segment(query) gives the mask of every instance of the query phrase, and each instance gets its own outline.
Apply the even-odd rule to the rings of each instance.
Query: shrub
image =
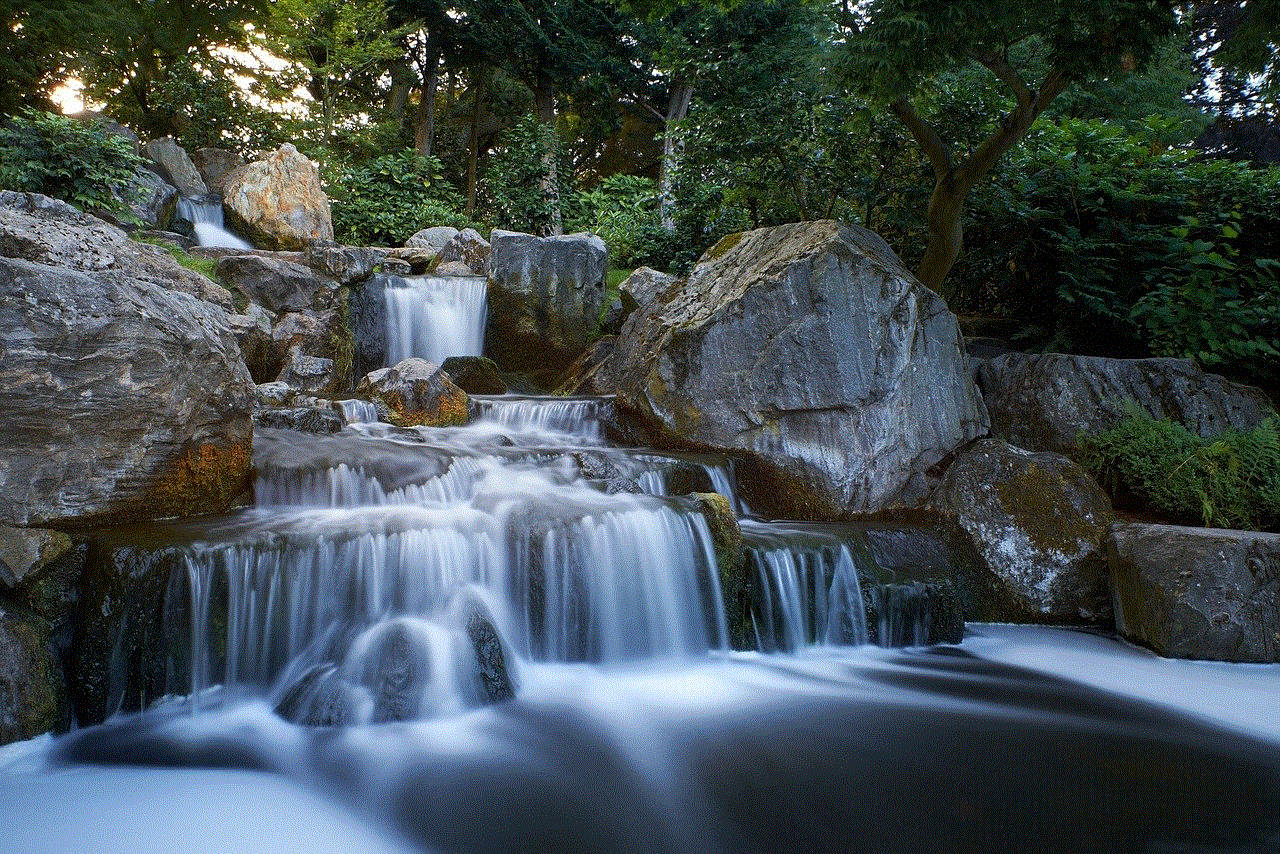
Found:
[[[1078,457],[1122,506],[1127,503],[1171,521],[1217,527],[1274,530],[1280,525],[1280,421],[1273,415],[1248,432],[1227,431],[1210,438],[1201,437],[1176,422],[1155,419],[1131,404],[1115,427],[1082,441]]]
[[[421,157],[410,148],[383,155],[357,165],[341,163],[328,177],[326,188],[332,203],[334,229],[337,240],[354,245],[385,245],[398,246],[422,228],[437,225],[466,226],[468,220],[461,214],[462,200],[457,191],[440,176],[441,169],[438,159]]]
[[[29,109],[0,128],[0,189],[39,193],[65,201],[87,211],[109,212],[122,219],[133,220],[128,208],[140,192],[134,175],[144,162],[127,139],[105,131],[101,120],[83,121]]]
[[[480,204],[486,220],[498,228],[538,234],[547,233],[550,227],[553,199],[543,186],[546,171],[544,163],[548,137],[545,127],[533,115],[526,115],[502,134],[499,144],[487,162],[480,188]],[[567,164],[562,164],[557,174],[562,177],[569,172]],[[563,190],[559,196],[564,200]]]

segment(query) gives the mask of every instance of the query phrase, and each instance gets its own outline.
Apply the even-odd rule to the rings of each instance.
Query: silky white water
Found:
[[[483,277],[465,276],[405,276],[379,275],[378,279],[384,286],[387,362],[390,367],[405,359],[415,357],[439,364],[451,356],[476,356],[482,354],[486,306],[487,283]]]
[[[214,247],[250,250],[254,248],[250,243],[228,231],[225,227],[223,207],[220,200],[209,201],[179,197],[177,204],[178,216],[190,222],[198,245],[204,247]]]

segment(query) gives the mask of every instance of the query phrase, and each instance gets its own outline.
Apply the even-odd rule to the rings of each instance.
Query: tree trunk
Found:
[[[943,176],[936,184],[927,209],[926,217],[929,233],[927,248],[916,272],[917,278],[927,287],[948,299],[953,295],[942,287],[949,273],[960,254],[963,243],[962,213],[965,194],[956,187],[950,176]]]
[[[435,124],[436,90],[438,85],[440,53],[429,40],[426,52],[426,57],[421,68],[422,82],[420,99],[415,116],[414,131],[414,148],[422,156],[431,157],[433,148]]]
[[[404,124],[408,95],[411,88],[416,79],[408,64],[402,57],[393,62],[389,70],[392,83],[388,94],[387,105],[388,113],[397,127],[402,128]]]
[[[669,105],[665,121],[664,148],[661,165],[659,206],[662,228],[669,233],[675,232],[673,187],[674,173],[683,152],[683,143],[677,138],[673,126],[687,116],[693,93],[693,83],[674,79],[670,90]]]
[[[535,93],[535,101],[538,118],[543,127],[543,173],[540,186],[549,204],[547,232],[552,236],[563,235],[563,222],[559,189],[558,162],[558,143],[554,99],[554,91],[549,80],[539,75]]]

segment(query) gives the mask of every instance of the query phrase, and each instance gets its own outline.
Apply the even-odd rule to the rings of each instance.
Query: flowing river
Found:
[[[929,531],[906,526],[806,524],[755,520],[736,497],[733,466],[725,458],[614,447],[608,440],[609,398],[475,398],[476,418],[468,427],[404,429],[374,422],[370,405],[348,402],[345,430],[327,437],[263,428],[255,435],[256,505],[222,517],[156,526],[107,536],[105,546],[123,575],[162,585],[162,616],[135,650],[108,636],[101,696],[105,723],[0,749],[0,851],[7,852],[644,852],[1280,852],[1280,668],[1165,661],[1100,634],[1045,628],[969,625],[962,642],[921,646],[940,632],[937,591],[910,570],[947,562],[945,551]],[[430,340],[478,353],[484,290],[451,280],[397,281],[389,289],[389,353],[417,353]],[[687,492],[721,492],[739,514],[748,560],[735,587],[726,581],[708,520]],[[438,335],[406,319],[409,315],[448,325]]]

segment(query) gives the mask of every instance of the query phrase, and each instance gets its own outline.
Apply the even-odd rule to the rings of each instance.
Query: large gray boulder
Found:
[[[750,506],[779,517],[826,518],[923,503],[936,480],[929,471],[960,445],[986,432],[987,417],[979,394],[966,373],[957,323],[939,296],[919,284],[881,239],[867,230],[830,220],[757,230],[727,237],[705,254],[688,279],[627,319],[609,366],[621,406],[633,423],[635,438],[648,444],[689,446],[734,454],[742,460],[738,470]]]
[[[332,306],[338,283],[332,279],[318,275],[309,267],[283,259],[257,254],[244,254],[225,257],[218,262],[217,271],[219,278],[241,293],[246,299],[274,312],[295,311],[316,307]]]
[[[393,423],[399,426],[413,426],[420,425],[441,427],[465,424],[469,419],[470,399],[439,366],[422,359],[413,358],[402,361],[390,368],[382,368],[368,373],[358,386],[357,391],[386,406],[391,414]]]
[[[486,330],[486,354],[506,370],[528,372],[549,382],[586,348],[599,326],[604,282],[607,265],[607,251],[601,238],[588,234],[543,238],[528,234],[496,230],[491,235],[492,251],[489,258],[489,315]]]
[[[344,285],[363,282],[371,276],[378,265],[387,256],[384,250],[366,247],[351,247],[342,245],[334,241],[316,240],[309,243],[303,251],[305,263],[320,276],[337,282]]]
[[[425,249],[437,254],[455,237],[459,234],[459,229],[449,226],[436,226],[423,229],[417,232],[405,241],[405,246],[411,248]]]
[[[266,158],[238,168],[226,176],[223,188],[227,221],[233,230],[249,239],[254,246],[274,250],[300,250],[312,240],[332,240],[334,236],[330,203],[321,186],[318,167],[287,143]]]
[[[1272,407],[1263,391],[1204,372],[1192,361],[1166,358],[1124,359],[1058,354],[1030,354],[1010,353],[997,357],[979,368],[978,378],[991,418],[991,435],[1030,450],[1072,451],[1079,437],[1098,434],[1117,424],[1128,401],[1155,418],[1177,421],[1201,436],[1211,436],[1229,428],[1245,430],[1255,427]]]
[[[993,583],[1008,593],[1002,599],[1010,605],[1005,612],[986,616],[999,621],[1104,624],[1112,618],[1103,544],[1113,517],[1109,500],[1087,471],[1066,457],[1053,453],[1031,453],[996,439],[982,439],[966,447],[948,467],[930,502],[938,509],[953,514],[972,540]]]
[[[184,197],[193,198],[205,196],[209,193],[209,189],[187,153],[176,141],[168,136],[146,142],[141,152],[152,161],[152,168]]]
[[[193,164],[211,193],[222,195],[226,178],[236,169],[246,164],[244,159],[234,151],[211,147],[203,147],[191,152],[190,157]]]
[[[133,228],[153,229],[167,226],[173,215],[175,202],[179,194],[177,189],[152,170],[140,167],[135,172],[135,178],[130,186],[125,187],[122,194],[135,221],[123,223],[124,227]]]
[[[492,248],[490,242],[485,240],[476,230],[467,228],[456,234],[436,252],[435,259],[438,265],[453,263],[461,263],[477,275],[485,275],[491,258]],[[419,251],[427,251],[425,247]],[[413,248],[406,243],[407,248]]]
[[[0,466],[0,524],[21,526],[98,523],[222,511],[244,487],[249,473],[254,388],[222,308],[165,287],[191,274],[166,255],[144,253],[118,229],[38,197],[0,193],[0,371],[5,391],[0,397],[0,422],[7,424]]]
[[[1114,594],[1117,628],[1123,635],[1169,657],[1249,662],[1280,662],[1280,534],[1131,523],[1113,525],[1106,544]]]

